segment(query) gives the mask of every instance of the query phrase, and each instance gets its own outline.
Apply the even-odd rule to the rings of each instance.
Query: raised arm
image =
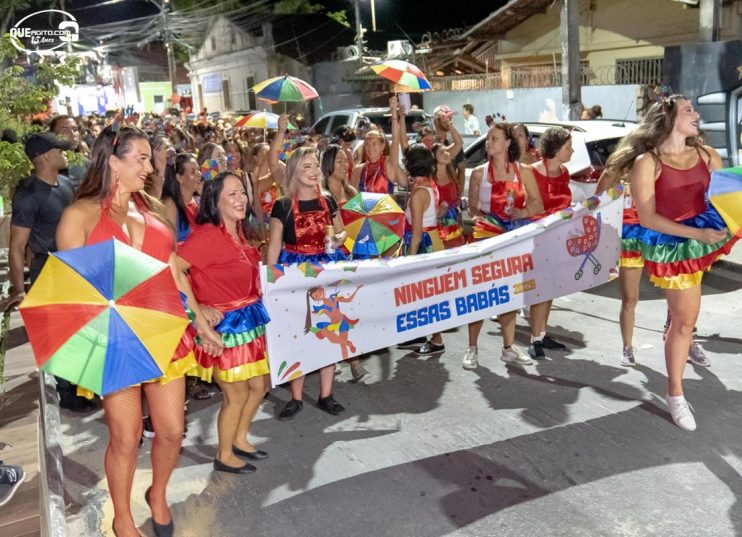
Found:
[[[655,182],[658,175],[656,162],[651,154],[645,153],[636,158],[631,174],[631,183],[632,193],[637,209],[641,225],[650,229],[667,234],[701,241],[711,245],[725,238],[726,230],[720,231],[710,228],[695,228],[678,223],[661,215],[656,212]]]
[[[392,96],[389,101],[390,106],[391,118],[392,141],[391,142],[390,156],[386,163],[388,176],[392,181],[398,185],[406,188],[408,185],[408,180],[406,172],[400,167],[400,134],[398,105],[396,96]]]
[[[450,154],[453,160],[456,158],[463,148],[463,139],[460,134],[455,127],[452,121],[449,121],[450,131],[453,140],[452,144],[446,147]]]
[[[279,156],[284,142],[289,119],[287,114],[280,114],[278,121],[278,130],[276,135],[271,144],[268,154],[268,166],[273,179],[285,190],[286,184],[285,164],[279,160]]]

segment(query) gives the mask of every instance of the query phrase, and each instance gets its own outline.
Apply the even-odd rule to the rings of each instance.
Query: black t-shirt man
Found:
[[[28,245],[33,255],[30,268],[30,277],[32,284],[37,277],[50,252],[56,251],[55,235],[57,226],[64,210],[72,201],[74,196],[74,189],[69,178],[62,175],[57,176],[56,185],[50,184],[33,175],[21,181],[12,200],[12,212],[11,225],[30,229]]]

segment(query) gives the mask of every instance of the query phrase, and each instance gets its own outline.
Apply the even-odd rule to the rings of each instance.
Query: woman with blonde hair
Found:
[[[304,262],[323,263],[345,259],[339,248],[345,241],[346,235],[336,202],[330,194],[322,191],[322,176],[316,152],[313,148],[303,147],[294,151],[287,163],[285,172],[287,184],[286,196],[276,201],[271,212],[270,227],[270,237],[266,255],[268,264],[296,264]],[[319,408],[335,416],[345,410],[332,396],[332,388],[335,366],[331,365],[322,368],[319,373],[320,381]],[[292,419],[303,407],[303,393],[304,375],[291,381],[291,399],[279,415],[279,419]],[[278,119],[278,133],[271,148],[271,152],[279,149],[288,124],[288,117],[284,114]],[[334,231],[329,237],[329,244],[325,243],[331,225]]]

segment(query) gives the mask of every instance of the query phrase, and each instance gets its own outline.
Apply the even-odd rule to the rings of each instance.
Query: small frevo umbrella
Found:
[[[41,369],[103,396],[117,390],[163,376],[189,322],[168,265],[116,240],[110,240],[98,244],[50,254],[37,280],[20,306],[20,310],[37,363]]]
[[[278,121],[279,115],[269,112],[264,111],[249,115],[242,119],[245,121],[239,126],[244,127],[248,127],[264,129],[278,129]],[[287,129],[295,129],[296,127],[289,123]]]
[[[710,201],[722,217],[729,229],[732,235],[736,235],[742,226],[742,166],[712,171],[711,180],[708,193]]]
[[[432,90],[432,87],[425,75],[418,67],[408,62],[401,60],[389,60],[374,64],[369,67],[378,75],[391,81],[397,86],[396,90],[406,92],[423,92]]]
[[[367,259],[380,256],[401,242],[404,231],[404,212],[390,195],[376,193],[362,192],[357,194],[343,205],[340,210],[341,216],[347,235],[345,246],[351,253],[354,259]]]
[[[257,98],[261,100],[273,103],[278,102],[303,102],[320,97],[315,88],[306,82],[298,78],[287,75],[272,78],[259,83],[252,88]]]

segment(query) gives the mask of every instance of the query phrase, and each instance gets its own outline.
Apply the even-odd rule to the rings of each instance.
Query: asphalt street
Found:
[[[689,433],[674,426],[664,406],[665,382],[662,339],[665,305],[662,294],[644,280],[636,320],[637,367],[620,367],[619,299],[617,282],[555,301],[549,332],[570,347],[566,352],[548,352],[548,359],[533,366],[511,367],[498,360],[502,342],[498,324],[487,320],[480,339],[479,369],[469,372],[460,366],[466,346],[466,328],[444,334],[446,352],[437,358],[421,358],[393,347],[364,361],[372,376],[362,384],[351,383],[349,368],[342,364],[334,395],[348,410],[338,418],[317,409],[318,378],[311,376],[305,384],[305,409],[288,423],[274,419],[289,397],[287,390],[276,388],[265,401],[252,428],[254,443],[271,454],[252,476],[213,474],[211,464],[216,452],[216,414],[220,398],[189,403],[188,435],[168,492],[178,536],[332,537],[421,536],[730,536],[742,534],[742,366],[741,301],[742,274],[716,269],[706,279],[698,335],[713,364],[709,369],[687,366],[685,392],[695,411],[699,429]],[[65,485],[69,536],[107,534],[113,517],[102,465],[107,435],[101,412],[83,417],[63,412]],[[136,520],[145,535],[153,535],[143,494],[151,480],[148,439],[141,448],[132,504]],[[518,319],[518,341],[525,346],[528,335],[527,321]]]

